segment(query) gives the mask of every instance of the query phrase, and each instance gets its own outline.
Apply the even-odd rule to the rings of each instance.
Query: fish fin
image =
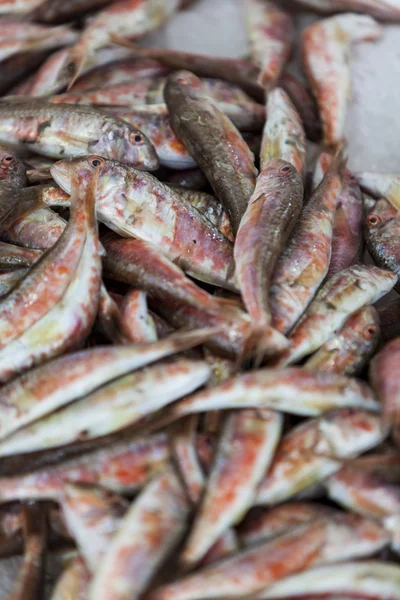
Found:
[[[147,54],[147,49],[146,49],[124,37],[118,35],[113,32],[110,36],[110,41],[115,44],[124,47],[128,48],[134,51],[139,55],[146,56]]]
[[[71,51],[71,64],[75,67],[75,71],[68,85],[67,90],[68,91],[71,89],[79,77],[82,73],[88,61],[86,44],[80,42],[74,46]]]

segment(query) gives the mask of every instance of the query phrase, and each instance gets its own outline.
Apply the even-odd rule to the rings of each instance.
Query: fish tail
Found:
[[[264,361],[282,354],[289,346],[289,341],[285,336],[269,325],[265,325],[261,327],[257,325],[253,327],[249,336],[246,341],[244,350],[241,358],[243,363],[245,358],[250,358],[255,369],[259,368]]]
[[[128,39],[113,33],[114,34],[110,34],[110,41],[115,44],[133,50],[135,54],[142,56],[148,56],[148,54],[151,54],[151,49],[147,49],[143,48],[138,44]]]
[[[333,174],[334,173],[338,173],[342,180],[344,179],[347,168],[347,163],[348,159],[347,152],[347,145],[345,141],[341,141],[334,147],[330,147],[329,151],[332,155],[332,159],[330,164],[326,172]],[[324,150],[322,148],[322,153]]]
[[[88,51],[86,43],[81,41],[72,48],[70,62],[75,70],[69,83],[67,89],[68,92],[73,86],[82,73],[87,63],[88,59]]]

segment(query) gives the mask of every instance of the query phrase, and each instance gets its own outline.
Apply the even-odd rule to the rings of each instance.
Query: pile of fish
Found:
[[[200,600],[250,597],[254,600],[282,598],[400,600],[400,299],[374,306],[385,294],[400,292],[400,175],[349,171],[344,126],[351,88],[350,56],[354,43],[378,41],[385,33],[384,21],[400,22],[400,0],[242,0],[251,54],[250,59],[222,58],[142,46],[137,42],[192,3],[185,0],[0,0],[0,556],[21,555],[19,575],[3,598],[19,600]],[[304,8],[323,13],[300,33],[300,48],[295,44],[298,15]],[[293,58],[301,68],[293,75]]]

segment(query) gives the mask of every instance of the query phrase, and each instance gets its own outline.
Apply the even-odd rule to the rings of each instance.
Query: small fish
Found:
[[[380,339],[380,332],[378,311],[373,306],[368,306],[352,314],[338,333],[331,338],[314,354],[308,359],[304,365],[306,369],[334,372],[346,375],[358,375],[362,370],[374,352]]]
[[[181,0],[120,0],[98,12],[95,16],[86,26],[78,42],[73,48],[71,56],[71,61],[76,70],[73,78],[70,83],[71,88],[87,63],[95,53],[99,49],[110,44],[114,35],[121,36],[126,36],[133,39],[141,37],[159,27],[169,19],[179,7]]]
[[[135,423],[181,397],[192,392],[207,381],[211,370],[205,362],[182,360],[172,363],[159,364],[120,378],[76,402],[25,427],[0,443],[0,456],[30,452],[36,450],[61,446],[77,441],[94,439],[122,429]]]
[[[372,448],[384,440],[388,433],[388,428],[381,416],[360,408],[342,408],[321,417],[307,421],[298,425],[286,434],[279,445],[270,469],[266,474],[260,485],[255,500],[255,504],[272,505],[285,501],[302,491],[323,480],[341,468],[341,459],[356,456]]]
[[[36,208],[31,211],[18,218],[8,226],[6,233],[2,234],[2,239],[10,242],[14,242],[26,248],[45,250],[52,248],[61,236],[67,224],[67,222],[57,213],[48,208]],[[27,188],[34,192],[29,194],[33,197],[36,195],[32,188]]]
[[[326,173],[304,209],[292,237],[278,259],[271,283],[270,290],[270,304],[272,316],[272,326],[282,333],[288,333],[300,318],[312,300],[325,277],[329,268],[331,255],[334,215],[342,187],[344,163],[340,153],[337,159]]]
[[[71,193],[71,183],[76,176],[82,188],[87,186],[95,169],[99,172],[96,201],[97,218],[118,233],[124,237],[135,237],[155,245],[169,258],[189,274],[202,281],[230,289],[236,290],[232,280],[233,272],[233,245],[204,217],[186,201],[171,189],[146,172],[140,171],[118,162],[106,160],[97,156],[58,161],[51,168],[52,177],[67,193]]]
[[[336,511],[332,508],[322,504],[307,502],[288,502],[269,509],[256,508],[250,511],[238,527],[239,538],[242,545],[249,546],[274,538],[294,529],[300,525],[313,522],[324,517],[333,515]]]
[[[302,34],[303,65],[310,82],[311,87],[318,104],[323,128],[323,140],[326,145],[334,146],[340,143],[343,139],[347,105],[350,95],[351,88],[350,75],[350,61],[351,45],[363,41],[374,41],[380,38],[382,34],[382,29],[372,17],[366,15],[344,14],[318,21],[305,29]]]
[[[99,9],[113,1],[114,0],[70,0],[66,3],[61,3],[56,0],[42,0],[40,4],[31,12],[29,16],[32,20],[36,20],[40,22],[51,23],[58,23],[76,20],[85,15],[85,13]]]
[[[400,446],[400,381],[398,367],[400,359],[400,338],[395,338],[384,345],[377,355],[372,359],[369,369],[369,378],[372,386],[378,398],[382,405],[384,414],[388,417],[390,423],[393,429],[393,436],[398,447]]]
[[[306,154],[306,141],[303,126],[299,115],[286,92],[281,88],[277,87],[268,94],[266,110],[268,116],[264,127],[260,158],[261,169],[265,168],[272,159],[280,159],[290,163],[295,167],[298,173],[302,176],[304,173]]]
[[[0,437],[3,437],[41,417],[86,395],[117,378],[151,363],[194,346],[206,340],[212,330],[178,333],[159,342],[139,344],[127,346],[110,346],[90,348],[63,356],[29,371],[1,388],[0,399],[2,391],[6,392],[3,398],[4,404],[0,420]],[[61,377],[64,385],[58,385]]]
[[[400,227],[400,216],[398,212],[388,200],[382,198],[375,202],[365,203],[365,209],[364,229],[366,242],[368,250],[375,263],[379,266],[383,268],[389,269],[398,275],[400,274],[400,245],[398,242]]]
[[[282,431],[283,419],[280,414],[268,410],[260,411],[251,409],[232,412],[225,420],[215,453],[214,462],[211,468],[203,497],[181,557],[182,563],[186,566],[192,566],[200,560],[227,528],[236,523],[248,509],[253,501],[256,489],[272,459]]]
[[[255,63],[260,67],[261,71],[257,82],[265,89],[272,88],[280,76],[291,53],[294,35],[294,24],[291,15],[280,8],[278,3],[259,0],[246,0],[245,7],[245,15],[252,55]]]
[[[76,82],[73,87],[74,92],[78,91],[91,90],[117,85],[124,83],[133,83],[136,79],[141,78],[158,77],[168,75],[170,70],[159,62],[155,60],[144,58],[143,59],[131,57],[110,62],[91,69]]]
[[[273,584],[258,595],[256,600],[265,600],[296,597],[303,598],[341,598],[356,597],[373,600],[383,600],[387,598],[398,600],[400,596],[400,589],[399,580],[400,570],[398,564],[387,562],[370,560],[359,562],[348,562],[313,568],[302,573],[298,573]]]
[[[173,129],[206,175],[217,196],[221,201],[229,217],[233,233],[236,234],[242,217],[246,210],[249,199],[254,190],[257,171],[254,165],[254,157],[236,129],[228,119],[203,92],[200,80],[189,72],[182,71],[169,76],[165,91],[165,98],[168,108]]]
[[[98,487],[72,483],[66,483],[60,496],[59,500],[66,526],[76,542],[80,552],[84,558],[89,568],[94,574],[108,548],[113,537],[120,527],[122,518],[128,507],[128,503],[120,496],[110,491]]]
[[[345,12],[357,12],[369,14],[376,18],[391,21],[400,19],[400,5],[398,0],[295,0],[299,3],[306,7],[321,13]]]
[[[196,163],[190,155],[183,144],[177,138],[171,127],[169,119],[167,115],[157,114],[152,115],[149,111],[141,112],[139,107],[137,110],[128,112],[117,112],[118,117],[128,122],[135,127],[142,130],[154,146],[160,160],[160,164],[172,169],[183,169],[196,167]]]
[[[79,556],[67,566],[58,578],[51,596],[49,600],[65,600],[69,599],[78,600],[87,600],[87,596],[89,589],[89,585],[91,581],[91,573],[82,557]]]
[[[300,116],[308,139],[315,142],[319,142],[321,138],[322,128],[316,103],[311,93],[304,83],[292,74],[285,70],[279,80],[278,85],[286,91]]]
[[[42,256],[42,252],[39,250],[23,248],[22,247],[2,242],[0,242],[0,269],[3,271],[13,271],[19,268],[26,268],[32,266]]]
[[[4,100],[0,103],[0,142],[25,147],[39,154],[55,158],[61,158],[65,156],[80,156],[97,152],[102,156],[123,161],[145,169],[154,169],[158,167],[158,159],[152,144],[143,133],[124,121],[90,107],[78,106],[60,106],[47,104],[39,100],[20,99],[12,102]]]
[[[385,198],[391,203],[396,210],[400,210],[400,176],[395,174],[372,173],[368,172],[356,173],[359,183],[359,184],[364,191],[378,198]]]
[[[24,507],[24,533],[25,545],[23,562],[17,579],[9,596],[7,596],[7,600],[36,600],[42,596],[43,590],[47,535],[46,514],[43,506],[32,504]]]
[[[167,48],[145,48],[133,43],[128,40],[114,38],[114,42],[118,43],[131,49],[135,55],[148,59],[152,59],[157,61],[173,70],[186,70],[191,72],[200,77],[222,79],[230,83],[237,85],[258,101],[264,101],[263,88],[257,84],[257,80],[260,70],[253,62],[243,59],[222,57],[218,57],[202,54],[196,54],[174,50]]]
[[[152,481],[134,501],[122,521],[119,530],[114,537],[93,579],[88,597],[89,600],[123,600],[127,598],[133,600],[139,598],[149,585],[152,577],[168,557],[184,533],[189,506],[186,500],[184,490],[173,470],[168,469]]]
[[[219,409],[257,408],[267,408],[304,416],[314,416],[338,407],[359,407],[368,410],[377,410],[379,406],[370,389],[364,382],[331,373],[307,371],[301,368],[292,367],[285,369],[264,369],[236,376],[215,387],[201,391],[179,402],[172,408],[171,413],[176,419],[188,414]]]
[[[272,274],[279,255],[301,211],[303,195],[303,186],[301,178],[294,166],[278,158],[271,160],[258,176],[255,189],[240,223],[234,246],[234,254],[236,266],[236,275],[244,303],[249,313],[256,335],[260,338],[259,345],[268,352],[279,352],[287,348],[287,340],[271,326],[271,315],[268,296]]]
[[[170,450],[168,437],[165,432],[153,435],[124,441],[103,447],[43,468],[24,474],[7,477],[1,477],[0,502],[9,502],[13,500],[58,500],[68,482],[72,483],[96,485],[117,493],[132,494],[144,486],[154,475],[165,467],[170,458]]]
[[[173,456],[182,480],[184,484],[186,493],[191,504],[196,508],[204,489],[205,481],[205,477],[198,457],[196,445],[196,428],[198,423],[198,419],[197,415],[192,415],[179,421],[173,428],[171,441],[173,450]]]
[[[278,359],[277,364],[282,366],[296,362],[320,348],[334,334],[341,329],[349,316],[366,305],[374,303],[380,298],[391,290],[397,282],[397,276],[393,273],[371,265],[353,265],[330,278],[322,287],[289,337],[291,344],[290,348]]]
[[[120,307],[120,325],[122,334],[135,343],[149,342],[153,342],[157,341],[157,333],[156,326],[152,317],[149,312],[147,304],[147,297],[146,292],[139,290],[130,290],[125,296]]]
[[[146,291],[151,305],[175,328],[217,327],[217,331],[208,337],[206,344],[219,354],[230,357],[242,356],[246,348],[246,343],[251,331],[250,319],[239,307],[209,294],[185,275],[181,269],[165,257],[156,247],[141,240],[119,238],[114,234],[108,234],[101,239],[107,253],[104,259],[104,266],[108,276],[136,288]]]

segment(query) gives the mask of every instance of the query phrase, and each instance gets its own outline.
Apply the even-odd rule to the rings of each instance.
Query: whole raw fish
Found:
[[[375,263],[379,266],[383,268],[389,269],[398,275],[400,274],[400,245],[398,241],[400,228],[400,216],[398,212],[388,200],[382,198],[374,202],[373,200],[365,202],[365,214],[364,225],[365,237],[368,250]]]
[[[366,451],[380,443],[387,437],[388,428],[381,416],[360,408],[343,408],[320,417],[300,424],[293,428],[282,440],[278,448],[270,469],[266,474],[260,485],[255,500],[255,504],[273,505],[287,500],[296,494],[322,481],[341,468],[341,459],[356,456]]]
[[[88,596],[89,600],[112,600],[137,599],[147,588],[153,576],[168,557],[180,540],[184,531],[188,514],[188,506],[183,488],[173,470],[168,469],[150,483],[134,501],[121,523],[119,530],[112,540],[104,557],[93,579]]]
[[[358,407],[368,410],[377,410],[380,406],[375,400],[372,392],[366,384],[350,378],[331,373],[319,372],[312,372],[299,368],[292,367],[287,369],[264,369],[236,376],[214,387],[207,389],[182,400],[173,407],[171,412],[175,419],[191,413],[220,409],[255,408],[267,408],[304,416],[311,416],[318,415],[331,409],[341,407]]]
[[[360,185],[363,190],[377,198],[386,198],[398,211],[400,208],[400,176],[395,174],[372,173],[368,172],[356,173]]]
[[[277,158],[268,162],[257,178],[256,186],[239,226],[234,247],[234,254],[236,266],[236,276],[244,303],[249,313],[255,333],[259,339],[260,351],[279,352],[287,348],[287,340],[271,327],[271,313],[269,305],[269,294],[271,278],[278,257],[300,214],[303,197],[303,186],[301,178],[294,166],[283,160]]]
[[[57,158],[86,155],[96,152],[103,156],[123,161],[141,168],[154,169],[158,167],[158,158],[152,145],[143,133],[124,121],[115,117],[89,107],[77,106],[64,106],[50,105],[38,100],[14,100],[0,102],[0,142],[25,147],[42,155]]]
[[[370,364],[369,377],[373,388],[378,398],[382,404],[384,414],[388,417],[389,422],[393,429],[393,435],[398,448],[400,444],[400,374],[398,368],[400,364],[400,338],[396,338],[385,344],[378,354],[373,359]]]
[[[329,268],[331,253],[334,217],[337,204],[342,187],[344,164],[339,154],[336,161],[326,173],[322,181],[305,207],[292,237],[278,259],[271,283],[270,290],[270,304],[272,316],[272,326],[282,333],[288,333],[296,323],[312,300],[325,277]]]
[[[351,89],[349,56],[351,51],[351,44],[367,40],[374,41],[380,38],[383,29],[368,15],[344,14],[318,21],[306,28],[302,34],[303,64],[314,94],[318,104],[323,128],[323,142],[328,145],[336,145],[343,140],[346,111]]]
[[[233,233],[236,234],[242,217],[247,208],[247,204],[254,189],[257,172],[254,165],[254,158],[238,132],[229,120],[204,93],[200,80],[190,72],[182,71],[169,76],[165,91],[165,98],[168,108],[173,129],[206,175],[217,196],[221,201],[229,217]]]
[[[19,268],[24,268],[32,266],[40,258],[43,253],[39,250],[22,248],[8,243],[0,242],[0,269],[3,271],[12,271]]]
[[[24,23],[23,25],[18,21],[14,22],[4,21],[0,21],[0,63],[11,57],[25,52],[40,51],[47,51],[64,46],[72,45],[78,38],[77,32],[71,29],[67,26],[52,27],[31,23]]]
[[[62,234],[67,224],[67,222],[57,213],[48,208],[35,208],[29,212],[25,212],[22,216],[18,217],[10,223],[6,231],[1,235],[2,239],[19,244],[23,247],[44,250],[52,248]],[[37,196],[33,188],[27,188],[32,198]]]
[[[301,118],[307,138],[315,142],[319,142],[321,138],[322,130],[318,109],[315,101],[310,91],[306,86],[304,82],[300,80],[291,73],[285,70],[278,82],[279,86],[284,89],[290,98]]]
[[[76,441],[94,439],[120,430],[135,423],[179,398],[193,391],[207,381],[211,370],[205,362],[182,360],[172,363],[162,363],[120,378],[80,400],[21,429],[0,443],[0,456],[22,453],[65,445]]]
[[[268,410],[260,411],[249,409],[236,411],[229,415],[223,425],[204,494],[181,557],[182,562],[187,566],[191,566],[200,560],[224,531],[239,520],[253,502],[257,487],[272,459],[281,434],[283,420],[280,414]]]
[[[205,477],[199,459],[196,446],[196,430],[198,422],[198,415],[192,415],[179,421],[174,427],[171,435],[172,439],[173,457],[182,480],[184,484],[186,493],[191,504],[196,507],[204,491]]]
[[[287,93],[279,87],[269,92],[267,99],[267,119],[264,127],[260,157],[260,165],[261,169],[265,168],[272,159],[280,159],[290,163],[295,167],[300,175],[304,174],[306,155],[306,141],[303,126],[299,115],[292,103]]]
[[[203,281],[231,289],[236,289],[232,281],[233,271],[233,249],[231,244],[216,228],[185,200],[168,187],[149,174],[132,168],[120,163],[94,156],[56,162],[51,169],[52,175],[58,184],[70,194],[73,178],[77,177],[81,187],[87,186],[95,169],[99,169],[96,200],[97,218],[118,233],[124,237],[135,237],[155,245],[171,260],[175,262],[189,274]]]
[[[380,331],[378,310],[371,306],[367,306],[350,316],[340,331],[326,342],[321,348],[306,361],[305,368],[315,370],[320,370],[339,373],[347,375],[352,375],[359,374],[374,352],[380,339]]]
[[[366,305],[374,303],[380,298],[391,290],[397,281],[397,274],[369,265],[353,265],[330,278],[322,287],[289,337],[291,344],[290,348],[277,361],[281,366],[296,362],[319,348],[335,333],[342,327],[349,316]]]
[[[120,307],[120,325],[122,333],[126,335],[131,341],[136,343],[157,341],[157,332],[154,320],[149,312],[147,304],[147,293],[140,290],[131,290],[126,294]]]
[[[245,7],[245,14],[252,55],[255,62],[260,68],[261,72],[258,78],[258,84],[267,89],[272,88],[280,76],[291,52],[294,35],[294,24],[290,14],[280,8],[279,4],[271,1],[253,0],[246,0]]]
[[[170,70],[159,62],[155,60],[144,58],[130,58],[123,59],[109,62],[105,64],[97,66],[78,79],[73,87],[73,91],[94,90],[104,87],[118,85],[122,83],[132,83],[138,78],[147,77],[158,77],[168,75]]]

